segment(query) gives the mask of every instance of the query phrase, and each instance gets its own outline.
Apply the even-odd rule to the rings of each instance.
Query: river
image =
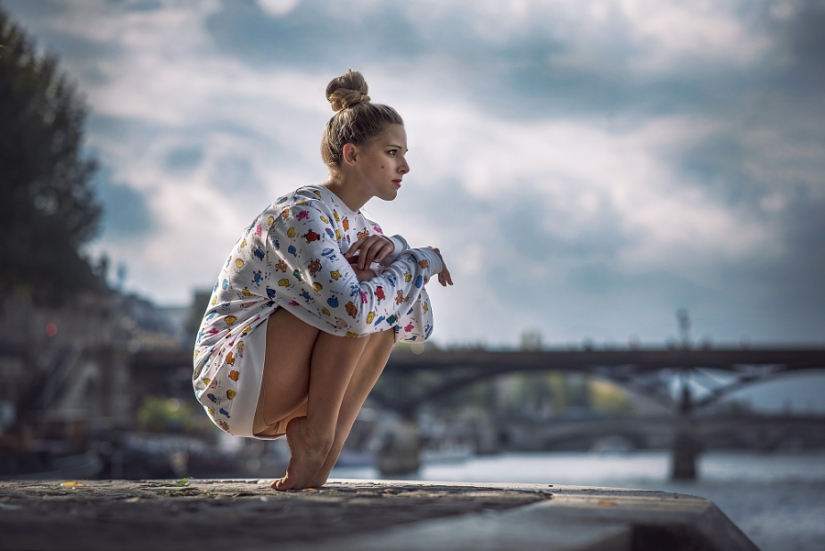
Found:
[[[450,482],[500,482],[558,484],[658,490],[688,494],[710,499],[750,537],[764,551],[825,551],[825,453],[802,453],[708,452],[702,455],[698,466],[700,478],[695,482],[673,482],[668,479],[669,455],[664,451],[645,451],[622,454],[599,455],[579,452],[530,453],[511,453],[492,456],[473,457],[462,461],[426,463],[414,478],[420,480]],[[331,473],[333,478],[381,478],[375,468],[357,468],[337,468]]]

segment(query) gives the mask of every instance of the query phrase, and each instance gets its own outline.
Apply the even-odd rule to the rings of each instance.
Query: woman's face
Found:
[[[394,124],[388,126],[384,133],[371,142],[368,146],[356,148],[356,162],[354,166],[360,181],[370,195],[387,201],[394,200],[401,186],[403,176],[409,172],[410,168],[406,161],[407,144],[406,133],[403,125]]]

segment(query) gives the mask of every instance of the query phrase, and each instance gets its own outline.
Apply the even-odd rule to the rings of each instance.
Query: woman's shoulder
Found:
[[[277,199],[259,216],[253,226],[257,223],[269,233],[277,235],[284,233],[293,233],[303,226],[322,224],[335,226],[335,221],[339,219],[335,206],[326,196],[319,186],[304,186]]]
[[[298,207],[314,207],[320,210],[325,211],[333,208],[333,206],[320,186],[308,185],[297,189],[280,197],[273,202],[267,210],[280,213],[288,209]]]
[[[329,208],[324,203],[321,193],[315,193],[314,186],[305,186],[281,196],[267,206],[258,216],[253,224],[267,222],[266,226],[271,226],[278,217],[288,218],[292,212],[301,207],[314,207],[324,212]]]

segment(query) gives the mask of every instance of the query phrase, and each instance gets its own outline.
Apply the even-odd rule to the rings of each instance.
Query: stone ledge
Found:
[[[431,483],[400,481],[333,480],[321,489],[278,493],[268,488],[269,480],[190,480],[186,485],[171,486],[169,481],[0,481],[0,525],[4,549],[151,549],[201,550],[205,548],[268,549],[376,549],[531,549],[586,550],[706,549],[757,550],[747,537],[707,499],[657,492],[547,485]]]

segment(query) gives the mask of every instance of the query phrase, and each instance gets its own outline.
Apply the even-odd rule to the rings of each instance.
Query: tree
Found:
[[[83,154],[82,147],[86,109],[75,87],[59,70],[57,56],[37,53],[34,41],[0,7],[0,195],[0,305],[12,294],[28,295],[36,304],[54,306],[81,290],[99,288],[101,284],[82,248],[98,231],[102,210],[90,182],[96,170],[96,162]]]

